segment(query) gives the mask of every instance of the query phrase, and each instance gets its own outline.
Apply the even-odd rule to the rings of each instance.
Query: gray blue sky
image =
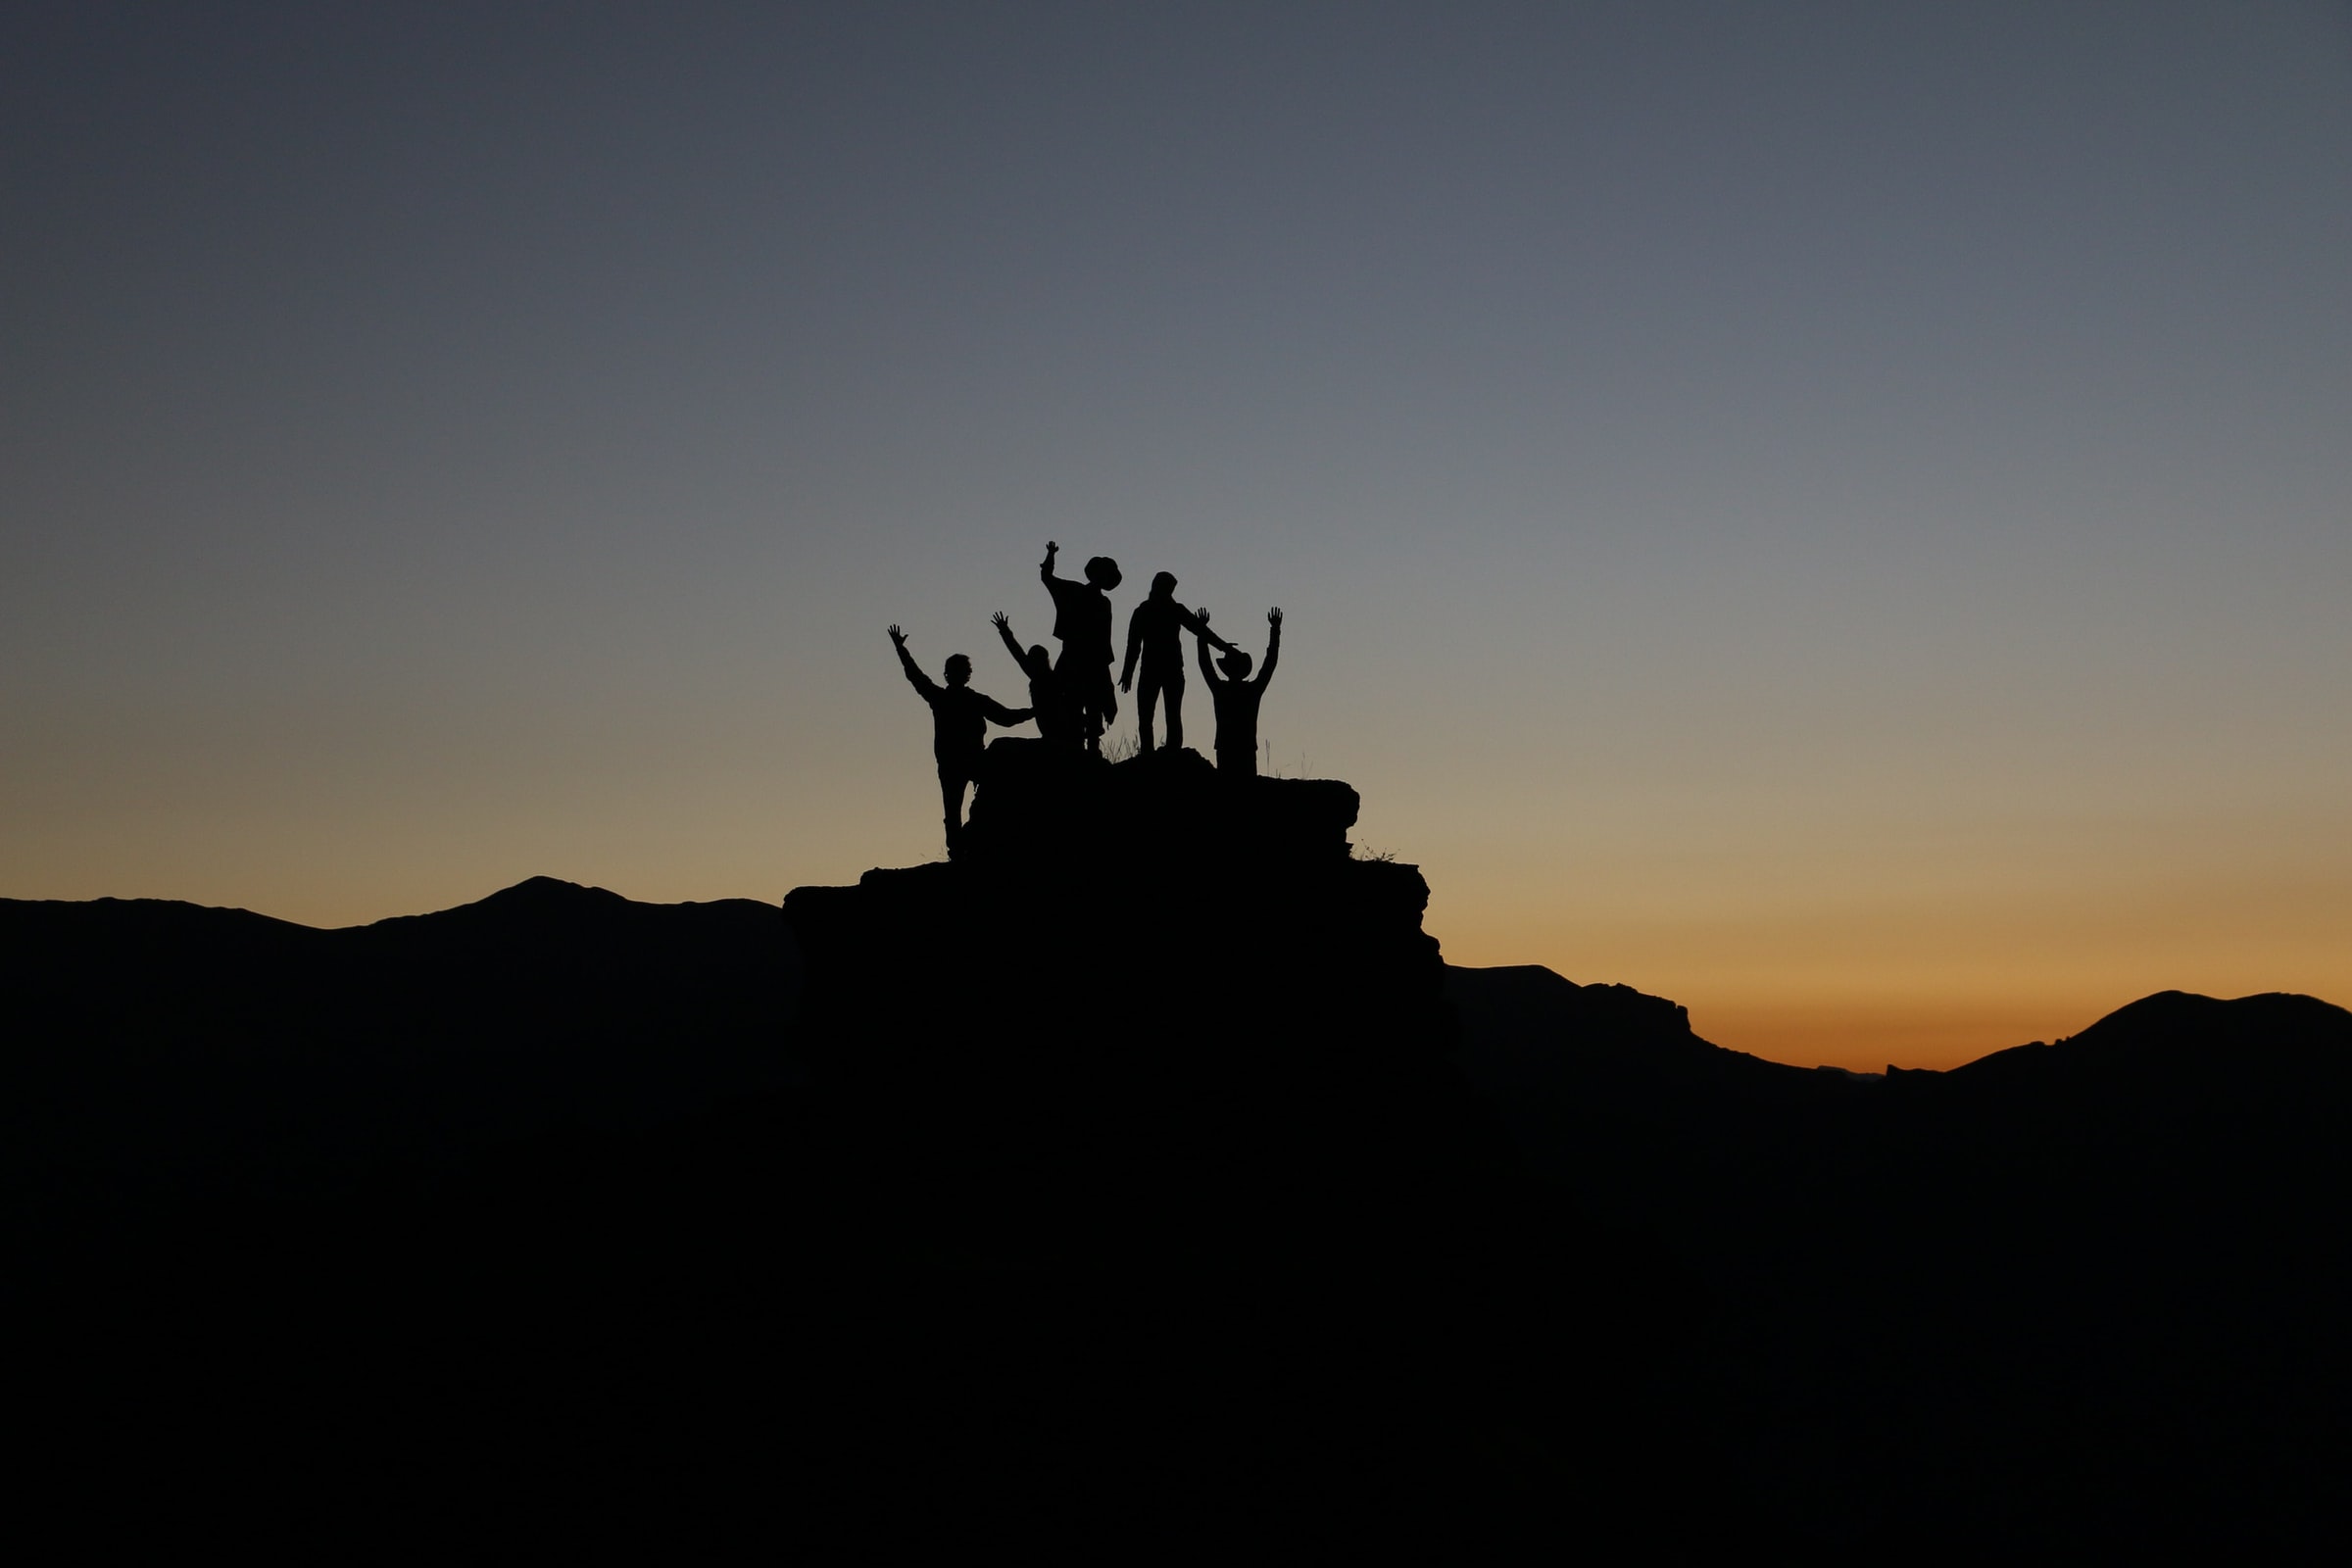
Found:
[[[1940,1062],[2073,1029],[2144,991],[2296,989],[2352,1001],[2352,11],[2340,4],[1657,4],[1581,6],[15,6],[0,18],[0,894],[178,897],[334,924],[451,905],[539,872],[660,900],[758,895],[937,853],[927,727],[881,632],[902,620],[926,663],[969,651],[985,690],[1019,691],[986,614],[1043,635],[1042,542],[1120,559],[1133,596],[1162,566],[1231,633],[1285,606],[1288,646],[1262,723],[1279,768],[1349,778],[1367,799],[1359,842],[1422,863],[1437,892],[1428,922],[1456,962],[1529,961],[1675,996],[1710,1038],[1796,1060]]]

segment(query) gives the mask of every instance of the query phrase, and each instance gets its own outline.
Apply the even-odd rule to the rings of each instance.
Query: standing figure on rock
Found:
[[[1216,764],[1221,772],[1253,776],[1256,770],[1257,721],[1261,697],[1277,665],[1284,612],[1278,607],[1268,612],[1270,634],[1264,668],[1250,680],[1251,659],[1238,649],[1226,654],[1220,662],[1226,676],[1221,681],[1211,663],[1205,639],[1197,645],[1200,673],[1209,686],[1217,718]],[[1204,624],[1209,614],[1205,609],[1198,612]]]
[[[1181,707],[1185,686],[1180,631],[1190,629],[1202,644],[1211,644],[1230,654],[1239,650],[1208,628],[1204,619],[1173,599],[1177,578],[1163,570],[1154,576],[1150,594],[1131,614],[1123,671],[1119,683],[1120,691],[1132,693],[1140,657],[1143,686],[1139,709],[1139,751],[1148,755],[1154,750],[1153,719],[1155,705],[1165,696],[1167,744],[1172,751],[1183,746]]]
[[[1078,714],[1082,742],[1088,755],[1099,756],[1101,737],[1118,710],[1109,667],[1113,660],[1111,609],[1107,594],[1123,580],[1115,560],[1099,556],[1087,562],[1085,582],[1058,578],[1054,571],[1058,545],[1050,541],[1039,574],[1054,600],[1056,614],[1054,634],[1063,645],[1054,670]]]
[[[961,836],[963,801],[966,787],[977,779],[985,750],[986,726],[992,720],[1003,727],[1016,725],[1033,717],[1031,710],[1011,710],[969,687],[973,666],[965,655],[951,656],[944,664],[945,688],[923,675],[908,651],[903,629],[894,622],[888,630],[907,680],[931,709],[934,721],[934,750],[942,795],[946,843],[951,858],[956,854]]]
[[[1028,677],[1032,712],[1044,744],[1054,752],[1076,752],[1082,743],[1078,716],[1061,679],[1054,670],[1048,651],[1042,644],[1023,649],[1010,628],[1007,614],[1000,611],[991,617],[1010,655]]]

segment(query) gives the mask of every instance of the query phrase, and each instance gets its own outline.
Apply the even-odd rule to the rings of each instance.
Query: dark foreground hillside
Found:
[[[456,1161],[538,1128],[647,1122],[787,1080],[792,1066],[778,1049],[799,1000],[799,959],[774,907],[747,901],[662,906],[538,877],[466,907],[341,930],[318,930],[250,913],[159,901],[0,902],[0,960],[9,978],[0,1010],[11,1045],[0,1058],[0,1168],[20,1174],[10,1200],[36,1212],[52,1181],[61,1200],[166,1203],[242,1184],[265,1191],[343,1184],[379,1165],[403,1168]]]
[[[1714,1417],[1739,1438],[1747,1487],[1809,1534],[1889,1544],[1924,1539],[2070,1544],[2086,1552],[2137,1542],[2286,1546],[2343,1535],[2352,1446],[2352,1013],[2303,996],[2260,996],[2226,1002],[2170,992],[2132,1004],[2071,1040],[2000,1053],[1949,1073],[1894,1072],[1882,1079],[1787,1067],[1712,1048],[1690,1035],[1679,1007],[1615,987],[1578,987],[1544,969],[1454,970],[1447,984],[1463,1024],[1462,1068],[1506,1120],[1529,1170],[1604,1221],[1651,1237],[1693,1268],[1724,1307],[1709,1331]]]
[[[983,792],[960,858],[759,905],[650,906],[542,879],[447,913],[331,933],[182,905],[0,905],[11,1025],[5,1060],[11,1318],[30,1326],[9,1403],[43,1494],[97,1537],[216,1524],[331,1541],[340,1555],[413,1557],[419,1543],[601,1539],[691,1551],[747,1539],[787,1549],[937,1538],[1114,1550],[1164,1541],[1507,1540],[1523,1549],[1684,1549],[2307,1542],[2340,1520],[2346,1436],[2344,1162],[2352,1017],[2305,998],[2148,998],[2070,1041],[1883,1081],[1782,1067],[1708,1047],[1671,1003],[1533,970],[1447,970],[1419,921],[1428,891],[1413,868],[1350,858],[1347,785],[1266,779],[1236,791],[1186,754],[1066,774],[1013,749]]]

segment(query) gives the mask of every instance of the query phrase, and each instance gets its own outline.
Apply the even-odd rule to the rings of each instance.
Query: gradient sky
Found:
[[[1574,6],[44,6],[0,12],[0,895],[175,897],[333,925],[450,906],[540,872],[655,900],[760,897],[938,853],[928,724],[882,633],[902,620],[926,665],[968,651],[984,690],[1019,698],[988,612],[1042,639],[1051,612],[1033,571],[1045,539],[1124,564],[1118,614],[1160,567],[1253,648],[1281,603],[1289,639],[1261,726],[1280,770],[1348,778],[1366,797],[1357,843],[1421,864],[1436,890],[1427,924],[1457,963],[1532,962],[1675,997],[1716,1042],[1806,1063],[1939,1065],[2080,1027],[2149,990],[2352,992],[2352,10],[2328,3],[1644,4]]]

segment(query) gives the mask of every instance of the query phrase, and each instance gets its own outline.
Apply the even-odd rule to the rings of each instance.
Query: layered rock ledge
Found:
[[[804,1018],[813,1040],[858,1050],[968,1053],[985,1048],[1181,1050],[1207,1054],[1312,1056],[1437,1045],[1443,1037],[1443,963],[1437,942],[1420,929],[1429,891],[1416,866],[1353,857],[1348,837],[1360,805],[1355,790],[1341,781],[1223,776],[1195,752],[1174,750],[1106,765],[1057,758],[1036,747],[1001,741],[993,750],[955,860],[867,872],[855,887],[801,887],[785,900],[785,915],[809,964]]]

